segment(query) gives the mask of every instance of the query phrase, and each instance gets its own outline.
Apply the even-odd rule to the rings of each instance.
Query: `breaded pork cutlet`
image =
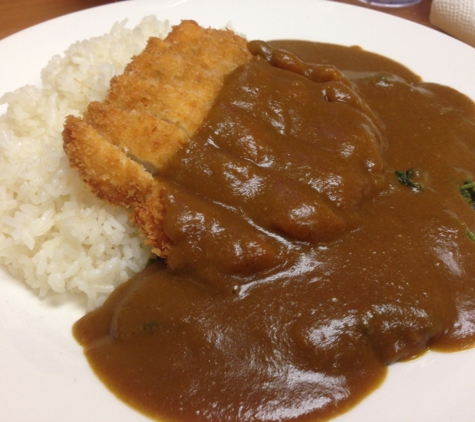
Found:
[[[170,242],[163,230],[163,205],[160,198],[161,184],[154,176],[169,159],[188,142],[203,121],[219,91],[226,75],[252,58],[245,39],[228,30],[204,29],[192,21],[184,21],[179,25],[174,27],[165,40],[151,37],[143,53],[134,57],[123,74],[112,79],[109,92],[104,102],[92,102],[82,118],[67,116],[63,134],[64,149],[69,158],[71,167],[75,169],[95,195],[116,205],[128,208],[149,244],[157,255],[165,257]]]

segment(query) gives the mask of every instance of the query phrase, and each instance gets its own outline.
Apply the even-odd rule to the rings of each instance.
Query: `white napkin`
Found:
[[[475,47],[475,0],[433,0],[431,5],[430,18],[431,23],[445,31],[445,32],[474,47]]]

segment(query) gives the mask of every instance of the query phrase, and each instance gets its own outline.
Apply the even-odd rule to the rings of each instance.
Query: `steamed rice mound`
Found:
[[[69,162],[63,150],[61,134],[65,116],[82,114],[90,101],[100,101],[105,97],[111,77],[121,73],[131,57],[143,51],[149,36],[165,37],[168,32],[168,25],[148,16],[135,29],[127,29],[124,22],[116,24],[108,34],[73,44],[63,55],[53,57],[43,71],[41,87],[25,86],[0,98],[0,104],[8,104],[7,111],[0,119],[0,261],[15,278],[23,280],[42,296],[51,291],[61,293],[68,291],[86,293],[90,307],[98,306],[116,286],[144,268],[151,255],[149,248],[145,246],[135,226],[130,222],[126,211],[111,206],[96,198],[87,190],[77,174],[69,168]]]

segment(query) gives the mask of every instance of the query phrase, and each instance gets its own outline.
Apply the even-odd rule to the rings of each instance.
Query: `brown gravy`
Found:
[[[406,68],[386,58],[353,48],[297,41],[277,41],[270,46],[256,41],[249,45],[256,58],[230,75],[210,114],[188,148],[180,152],[160,176],[167,184],[165,228],[173,243],[167,265],[160,260],[117,289],[102,307],[84,316],[73,329],[96,373],[116,395],[149,416],[164,421],[313,421],[327,419],[348,410],[383,381],[388,363],[417,357],[429,348],[448,352],[472,346],[475,339],[475,242],[468,237],[475,228],[475,212],[469,204],[471,189],[467,184],[464,199],[459,188],[475,176],[475,108],[472,101],[450,88],[423,82]],[[295,53],[302,61],[276,47]]]

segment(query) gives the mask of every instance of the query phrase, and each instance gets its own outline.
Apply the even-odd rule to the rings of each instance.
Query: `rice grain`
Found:
[[[165,37],[169,30],[168,23],[159,21],[154,17],[146,17],[136,28],[128,29],[125,22],[116,23],[108,34],[75,43],[62,55],[54,56],[41,72],[42,86],[26,86],[4,95],[0,99],[0,104],[7,104],[7,111],[0,118],[0,261],[14,277],[25,282],[42,296],[50,292],[81,292],[87,296],[90,309],[99,305],[114,288],[145,267],[151,253],[148,247],[144,245],[135,226],[129,220],[126,211],[115,208],[96,198],[86,189],[76,173],[70,169],[68,160],[63,150],[61,133],[66,115],[81,115],[90,101],[101,100],[105,97],[111,78],[122,72],[132,56],[141,52],[150,36]]]

